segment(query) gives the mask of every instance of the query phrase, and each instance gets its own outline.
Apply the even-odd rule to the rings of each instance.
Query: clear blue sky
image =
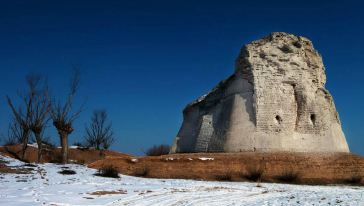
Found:
[[[47,75],[53,93],[61,95],[65,93],[72,66],[79,66],[83,73],[77,104],[86,100],[86,108],[75,124],[75,131],[70,138],[71,143],[81,138],[86,124],[94,109],[107,109],[118,140],[113,149],[134,154],[141,154],[141,150],[153,145],[162,143],[171,144],[182,122],[182,110],[186,104],[205,93],[233,72],[235,59],[242,45],[267,35],[274,31],[284,31],[308,37],[323,56],[328,78],[327,87],[334,97],[351,151],[364,155],[364,111],[363,107],[364,93],[363,87],[364,65],[364,5],[358,1],[248,1],[141,1],[66,1],[0,0],[0,68],[1,72],[0,91],[0,130],[4,134],[9,121],[10,113],[4,97],[6,94],[13,95],[24,86],[24,78],[27,73],[34,72]],[[58,139],[51,125],[48,132],[58,144]]]

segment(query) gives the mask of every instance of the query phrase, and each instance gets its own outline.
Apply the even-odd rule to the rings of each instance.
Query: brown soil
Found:
[[[112,151],[104,150],[101,151],[93,149],[69,149],[69,159],[70,163],[88,164],[96,161],[101,160],[107,157],[130,157],[129,155]],[[46,148],[43,154],[42,162],[61,163],[61,148]],[[12,146],[6,146],[0,147],[0,152],[8,156],[13,158],[20,159],[21,155],[21,145],[14,145]],[[25,158],[25,162],[37,162],[37,148],[31,147],[29,146],[26,151]]]
[[[5,166],[7,165],[0,160],[0,173],[4,173],[21,174],[26,174],[30,173],[33,169],[29,168],[25,168],[11,167]]]
[[[9,167],[8,168],[5,164],[1,163],[0,164],[0,173],[15,173],[16,172],[15,169],[13,169]]]
[[[263,176],[256,181],[297,183],[312,184],[336,184],[340,183],[353,184],[363,184],[364,176],[364,158],[356,155],[343,153],[260,153],[247,152],[249,153],[208,153],[180,154],[168,155],[157,157],[108,157],[90,164],[89,167],[95,168],[99,168],[110,165],[114,166],[120,173],[128,175],[141,176],[155,178],[166,178],[208,180],[239,181],[247,181],[252,174],[261,171]],[[213,160],[201,160],[202,156],[204,158],[213,158]]]
[[[342,153],[256,153],[252,152],[240,153],[202,153],[180,154],[167,155],[155,157],[134,157],[126,154],[110,151],[103,151],[80,149],[70,149],[69,153],[71,162],[88,164],[89,167],[97,169],[108,166],[112,166],[118,170],[121,174],[144,177],[206,180],[233,181],[250,181],[281,182],[311,184],[364,184],[364,157],[352,154]],[[48,148],[44,155],[43,162],[55,162],[60,161],[60,148],[52,149]],[[0,147],[0,152],[12,157],[17,158],[20,154],[21,145]],[[37,149],[29,146],[26,153],[26,160],[30,162],[35,162],[37,158]],[[0,171],[16,172],[10,168],[6,168],[5,164],[0,161]],[[203,160],[199,158],[213,158]]]
[[[98,191],[90,193],[88,194],[93,195],[100,196],[104,195],[108,195],[123,194],[127,194],[127,191],[123,190],[120,190],[116,191]]]

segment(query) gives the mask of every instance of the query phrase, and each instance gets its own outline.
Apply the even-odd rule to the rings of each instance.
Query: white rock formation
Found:
[[[221,82],[208,94],[203,96],[186,107],[184,111],[184,121],[170,152],[230,152],[253,151],[284,151],[307,152],[349,152],[349,150],[332,97],[325,87],[326,78],[325,71],[321,56],[313,47],[311,41],[306,38],[276,31],[269,36],[251,43],[243,47],[237,60],[235,73],[227,79]]]

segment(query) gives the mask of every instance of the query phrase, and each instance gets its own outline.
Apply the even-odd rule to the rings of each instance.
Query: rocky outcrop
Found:
[[[221,82],[210,92],[188,105],[184,110],[184,121],[172,147],[171,153],[188,152],[231,152],[254,151],[284,151],[307,152],[349,152],[349,150],[332,97],[325,87],[326,79],[325,70],[320,54],[314,49],[311,41],[306,38],[276,31],[269,36],[246,45],[242,49],[236,61],[235,73],[227,79]]]

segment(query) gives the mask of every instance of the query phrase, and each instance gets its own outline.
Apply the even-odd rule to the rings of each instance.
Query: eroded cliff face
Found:
[[[187,106],[184,111],[184,121],[173,146],[171,152],[229,152],[252,151],[291,151],[314,152],[350,152],[345,137],[342,131],[340,121],[331,95],[325,88],[326,79],[325,70],[321,57],[308,39],[283,32],[275,32],[269,36],[246,45],[242,49],[237,59],[235,73],[227,79],[221,82],[208,94],[200,98]]]

